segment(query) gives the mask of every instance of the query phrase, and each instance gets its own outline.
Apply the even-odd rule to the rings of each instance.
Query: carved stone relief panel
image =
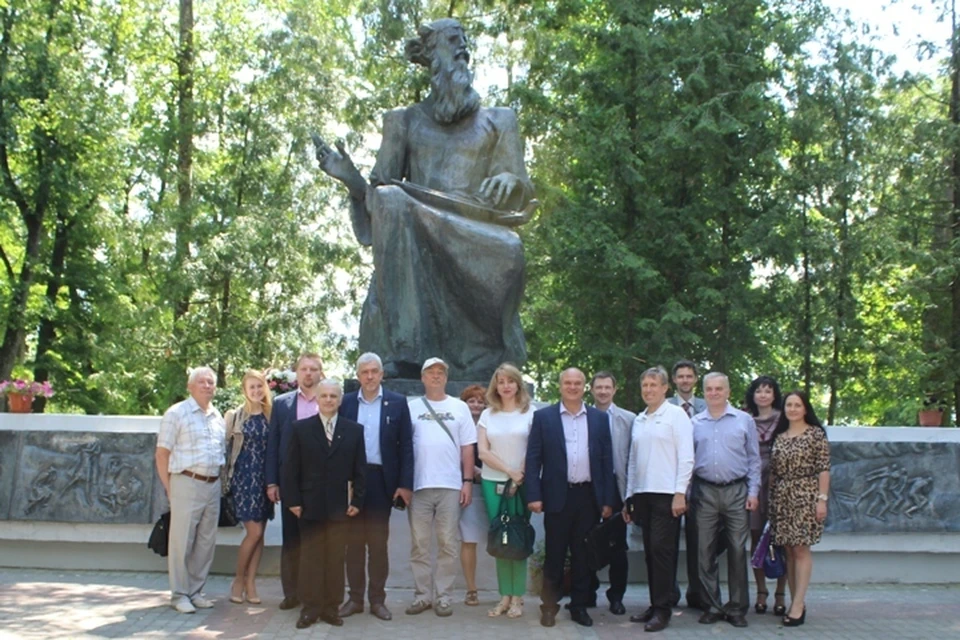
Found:
[[[4,430],[0,434],[0,519],[9,519],[11,503],[17,470],[17,462],[19,447],[19,433]]]
[[[122,523],[148,523],[152,517],[151,505],[155,482],[154,459],[155,435],[142,433],[23,432],[23,443],[10,514],[10,519],[71,522]]]
[[[887,533],[904,532],[960,532],[960,443],[840,442],[831,444],[831,484],[828,519],[825,530],[832,532]]]

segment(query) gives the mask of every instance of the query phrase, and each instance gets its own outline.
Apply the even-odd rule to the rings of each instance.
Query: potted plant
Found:
[[[543,540],[538,540],[535,545],[533,553],[528,557],[528,585],[527,590],[531,595],[540,596],[542,592],[543,582],[543,569],[545,561],[545,545]],[[562,596],[566,596],[570,594],[572,584],[571,563],[571,559],[568,551],[565,559],[562,586]]]
[[[5,393],[9,411],[13,413],[30,413],[34,396],[42,395],[47,398],[52,397],[53,391],[51,384],[47,381],[41,383],[22,379],[15,379],[0,382],[0,393]]]
[[[942,425],[943,415],[946,409],[946,404],[940,400],[936,394],[927,394],[923,403],[923,407],[918,413],[919,426],[932,427],[938,427]]]

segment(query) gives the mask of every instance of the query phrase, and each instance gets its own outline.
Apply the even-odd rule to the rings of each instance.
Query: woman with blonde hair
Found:
[[[520,372],[513,364],[505,363],[496,370],[488,387],[486,397],[488,406],[481,415],[478,424],[478,450],[482,463],[482,487],[489,520],[499,517],[502,496],[506,495],[508,512],[512,516],[527,516],[525,493],[523,486],[527,442],[533,415],[530,397]],[[491,618],[505,614],[511,618],[522,616],[523,598],[526,590],[527,560],[509,560],[496,558],[498,585],[502,600],[487,613]]]
[[[235,579],[231,586],[230,601],[236,603],[247,602],[260,605],[261,600],[256,591],[255,580],[263,549],[266,520],[274,518],[273,504],[266,496],[266,456],[268,425],[272,407],[272,399],[265,376],[257,370],[247,370],[241,382],[244,399],[243,405],[225,414],[228,459],[225,471],[224,490],[233,493],[237,519],[245,527],[245,535],[239,547]]]

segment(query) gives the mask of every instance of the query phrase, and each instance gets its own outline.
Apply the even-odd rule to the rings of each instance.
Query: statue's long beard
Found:
[[[434,97],[433,112],[434,119],[443,124],[449,124],[460,120],[476,111],[480,105],[480,96],[472,87],[473,76],[464,60],[454,60],[450,66],[444,66],[440,58],[435,58],[431,67],[432,74],[431,81],[432,93]]]

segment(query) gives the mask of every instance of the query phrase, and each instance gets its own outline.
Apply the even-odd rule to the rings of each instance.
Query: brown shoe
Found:
[[[701,615],[698,621],[701,624],[712,624],[716,623],[725,619],[725,615],[721,613],[707,611]]]
[[[655,614],[649,622],[645,624],[644,629],[645,632],[657,632],[661,631],[667,627],[670,620],[661,614]]]
[[[378,619],[386,621],[392,620],[392,615],[386,606],[382,603],[376,604],[371,604],[370,610],[371,614],[377,617]]]
[[[338,613],[339,617],[346,618],[358,613],[362,613],[364,609],[364,604],[349,600],[339,608]]]

